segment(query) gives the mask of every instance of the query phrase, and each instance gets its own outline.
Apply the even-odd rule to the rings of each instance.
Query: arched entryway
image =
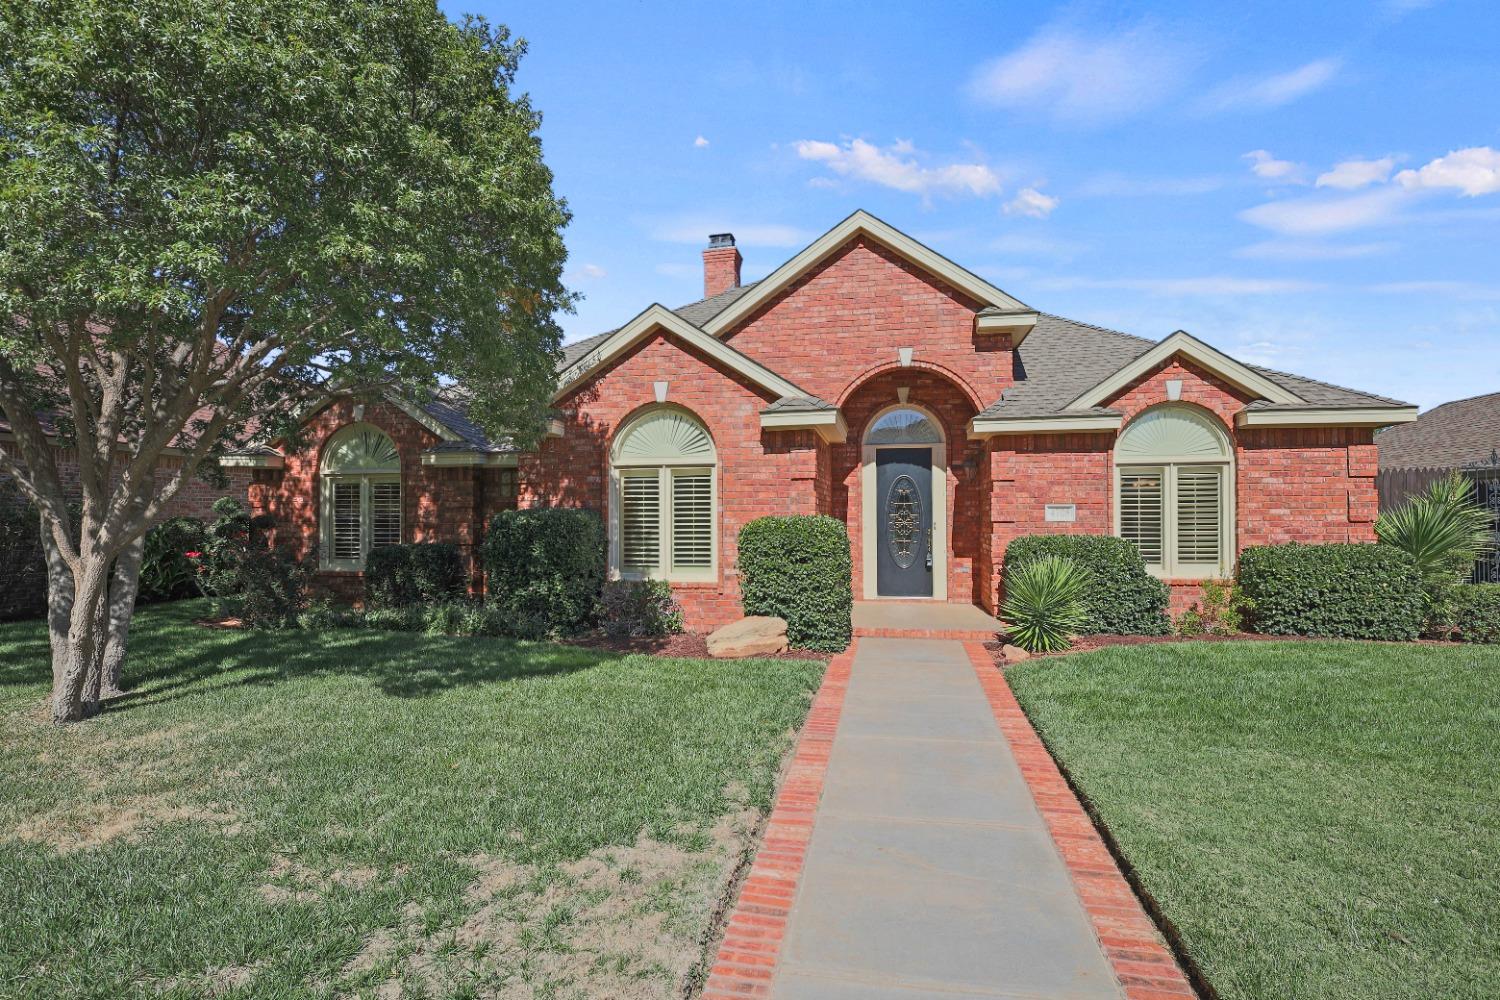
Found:
[[[863,582],[865,598],[912,598],[947,599],[947,445],[941,421],[934,413],[913,403],[899,402],[876,413],[866,427],[861,466]]]

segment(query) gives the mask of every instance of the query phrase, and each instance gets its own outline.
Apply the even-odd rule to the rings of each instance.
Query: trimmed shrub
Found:
[[[493,518],[484,545],[484,560],[490,596],[507,621],[511,633],[524,638],[543,638],[578,630],[595,613],[604,577],[605,539],[602,523],[596,512],[574,508],[533,508],[500,512]]]
[[[847,529],[841,521],[822,515],[765,516],[747,523],[739,533],[738,543],[743,605],[746,614],[782,617],[788,623],[788,644],[797,648],[834,652],[847,648],[852,636],[852,562]]]
[[[476,601],[453,600],[444,602],[360,610],[320,603],[299,614],[298,624],[301,628],[320,631],[335,628],[362,628],[376,631],[419,632],[431,635],[472,636],[500,636],[508,634],[507,624],[499,608]]]
[[[241,618],[248,627],[278,628],[295,626],[307,603],[307,588],[314,559],[303,563],[284,548],[271,546],[268,533],[275,521],[267,515],[250,515],[239,501],[225,496],[213,504],[217,518],[207,531],[204,549],[193,561],[197,586],[211,599],[215,615]]]
[[[40,615],[46,612],[48,584],[45,559],[41,542],[39,513],[26,495],[8,478],[0,481],[0,565],[5,566],[5,575],[0,581],[0,618],[26,617]]]
[[[1089,573],[1067,557],[1049,555],[1027,561],[1007,579],[1007,599],[1001,612],[1012,639],[1016,644],[1031,652],[1049,652],[1067,649],[1086,618],[1081,598],[1089,583]]]
[[[1168,589],[1166,584],[1150,575],[1136,545],[1128,540],[1111,536],[1077,534],[1073,535],[1029,535],[1012,540],[1007,547],[1004,561],[1006,592],[1010,591],[1013,574],[1028,562],[1048,556],[1068,558],[1088,573],[1088,581],[1080,597],[1084,619],[1077,634],[1120,634],[1165,635],[1173,628],[1168,613]]]
[[[402,607],[414,604],[448,601],[462,596],[466,590],[462,560],[457,546],[447,543],[413,543],[374,547],[367,556],[364,581],[366,603],[371,607]]]
[[[194,582],[197,571],[191,553],[200,553],[206,545],[207,529],[202,520],[192,517],[172,517],[154,526],[146,533],[138,587],[138,601],[142,603],[180,599],[192,596],[198,591]]]
[[[1390,545],[1345,543],[1316,545],[1290,544],[1246,548],[1240,555],[1238,579],[1243,595],[1253,603],[1253,629],[1266,634],[1411,641],[1422,629],[1426,606],[1421,576],[1411,555]]]
[[[1463,642],[1492,644],[1500,643],[1500,584],[1461,584],[1452,588],[1448,595],[1448,608],[1455,631],[1453,636]]]
[[[673,595],[669,584],[664,581],[609,581],[604,584],[599,605],[599,622],[606,635],[615,638],[659,637],[683,632],[683,610]]]

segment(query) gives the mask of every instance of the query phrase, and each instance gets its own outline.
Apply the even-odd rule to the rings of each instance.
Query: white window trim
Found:
[[[634,580],[657,579],[673,582],[714,582],[718,580],[720,520],[718,464],[705,464],[701,461],[647,461],[612,463],[610,473],[610,506],[609,571],[612,579]],[[707,473],[710,483],[710,529],[711,551],[709,567],[679,569],[672,566],[673,518],[674,494],[673,477],[689,473]],[[627,571],[622,567],[623,507],[622,478],[650,474],[654,471],[658,478],[659,550],[657,568],[652,571]]]
[[[373,546],[373,521],[371,487],[374,483],[393,482],[402,487],[400,473],[321,473],[321,568],[330,571],[358,572],[364,570],[366,557]],[[360,538],[361,556],[356,559],[335,559],[333,555],[335,526],[334,509],[334,483],[357,482],[360,486]],[[404,487],[401,491],[401,503],[398,509],[398,537],[404,538]]]
[[[1116,465],[1114,476],[1114,534],[1122,538],[1122,486],[1126,475],[1157,471],[1162,476],[1162,563],[1146,563],[1147,571],[1159,579],[1180,580],[1205,580],[1227,576],[1233,566],[1235,547],[1235,469],[1233,460],[1192,461],[1132,456],[1130,461]],[[1217,564],[1180,564],[1177,559],[1177,470],[1186,468],[1215,468],[1221,470],[1220,483],[1220,558]]]

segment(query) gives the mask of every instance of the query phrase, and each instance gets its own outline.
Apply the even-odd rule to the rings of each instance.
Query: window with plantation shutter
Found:
[[[621,569],[635,573],[652,573],[660,569],[661,515],[660,477],[653,469],[650,473],[632,473],[621,478],[621,504],[620,523]]]
[[[674,570],[708,568],[712,562],[712,515],[711,474],[706,469],[673,472],[672,527],[672,565]]]
[[[1120,536],[1136,543],[1145,562],[1149,565],[1162,564],[1164,514],[1161,470],[1121,470],[1120,495]]]
[[[332,436],[325,447],[321,467],[323,503],[322,563],[326,569],[362,570],[367,553],[375,546],[397,544],[402,540],[402,501],[399,454],[389,435],[368,424],[352,424]]]
[[[1187,404],[1153,407],[1130,421],[1115,445],[1117,534],[1136,543],[1150,571],[1166,578],[1206,578],[1229,573],[1233,549],[1232,518],[1232,449],[1227,435],[1214,416]]]
[[[1221,500],[1221,470],[1213,467],[1181,467],[1176,470],[1176,561],[1180,564],[1203,564],[1218,566],[1221,556],[1222,519]]]
[[[371,547],[401,543],[401,488],[399,480],[389,481],[370,481],[370,502]]]
[[[626,578],[652,578],[683,581],[715,579],[716,571],[718,517],[714,444],[705,427],[694,416],[676,407],[660,407],[647,412],[621,429],[611,450],[612,505],[610,550],[611,570]]]
[[[357,560],[362,558],[361,504],[361,485],[358,479],[332,482],[333,539],[332,556],[335,560]]]

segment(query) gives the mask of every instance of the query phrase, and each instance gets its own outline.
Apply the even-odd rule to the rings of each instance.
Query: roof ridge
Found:
[[[1432,407],[1423,414],[1424,416],[1431,413],[1446,407],[1454,405],[1492,397],[1500,397],[1500,391],[1493,391],[1446,401],[1438,404]]]

